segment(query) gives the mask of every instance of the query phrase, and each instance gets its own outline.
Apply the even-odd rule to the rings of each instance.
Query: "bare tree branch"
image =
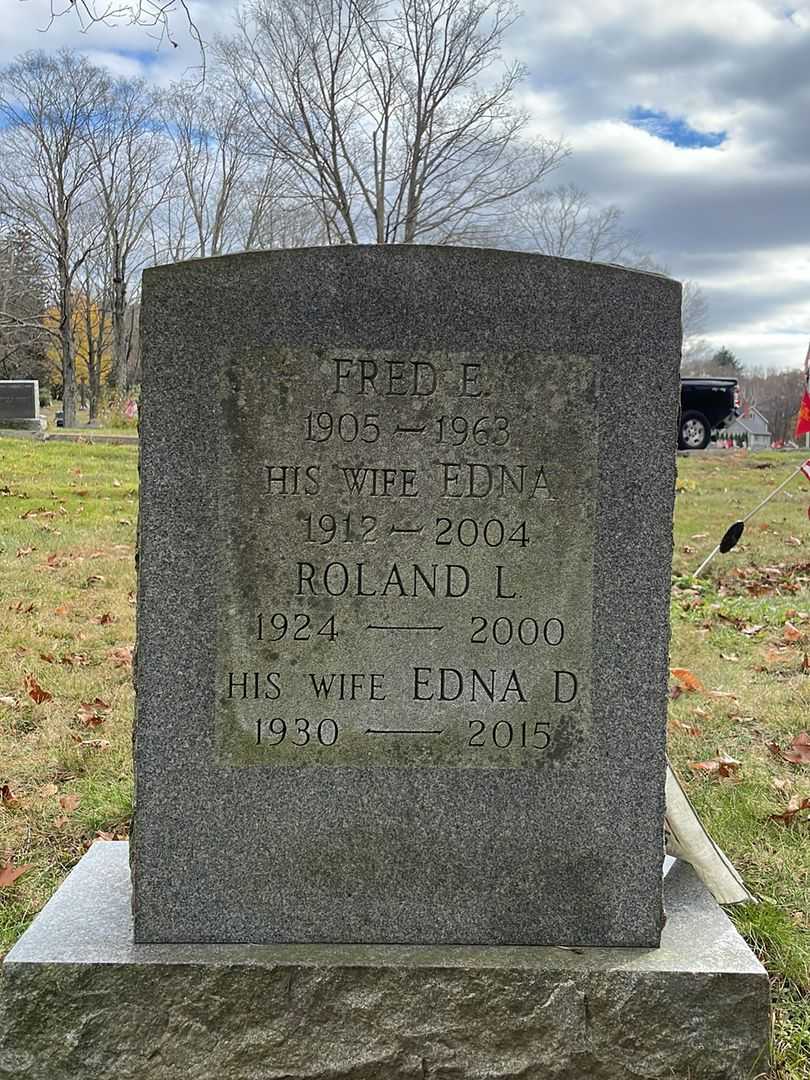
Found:
[[[217,54],[229,71],[257,137],[257,152],[287,164],[297,195],[319,213],[330,241],[391,243],[448,242],[498,235],[508,213],[509,199],[542,179],[569,151],[560,139],[527,139],[527,116],[513,107],[514,91],[525,71],[514,65],[493,82],[491,68],[499,62],[503,37],[518,15],[509,0],[250,0],[240,15],[236,37],[218,43]]]
[[[188,0],[132,0],[128,3],[115,0],[50,0],[46,3],[41,0],[18,0],[22,3],[33,3],[44,9],[45,24],[39,29],[46,33],[56,20],[66,15],[73,15],[77,20],[83,33],[98,23],[108,26],[124,25],[144,27],[156,41],[158,47],[165,42],[176,48],[180,46],[173,29],[173,18],[180,13],[186,25],[187,31],[197,46],[204,64],[205,46],[198,27],[193,17]]]

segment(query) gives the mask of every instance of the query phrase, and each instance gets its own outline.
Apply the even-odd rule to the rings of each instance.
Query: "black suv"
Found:
[[[684,450],[697,450],[706,448],[711,440],[712,431],[722,428],[733,421],[739,413],[740,398],[737,380],[732,378],[681,378],[681,402],[678,432],[678,448]]]

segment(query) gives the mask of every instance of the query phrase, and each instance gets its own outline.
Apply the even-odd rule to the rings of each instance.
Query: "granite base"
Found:
[[[129,904],[128,844],[99,842],[91,849],[5,959],[0,980],[0,1079],[5,1080],[429,1080],[543,1080],[688,1078],[692,1080],[743,1080],[766,1070],[770,993],[766,973],[688,866],[677,863],[664,880],[668,920],[658,949],[570,949],[539,947],[264,945],[134,945]]]
[[[8,418],[0,420],[0,435],[10,435],[22,433],[36,436],[44,433],[47,427],[47,420],[43,417],[36,418],[22,418],[14,419]]]

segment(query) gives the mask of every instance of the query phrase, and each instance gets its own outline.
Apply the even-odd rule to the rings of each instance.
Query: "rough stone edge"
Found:
[[[687,865],[678,863],[664,883],[671,913],[662,949],[560,949],[551,947],[134,945],[128,903],[127,843],[99,843],[92,848],[6,958],[0,982],[0,1080],[268,1080],[330,1077],[335,1080],[499,1080],[521,1075],[567,1080],[586,1076],[606,1080],[653,1080],[676,1077],[692,1080],[745,1080],[765,1069],[769,1005],[767,974]]]

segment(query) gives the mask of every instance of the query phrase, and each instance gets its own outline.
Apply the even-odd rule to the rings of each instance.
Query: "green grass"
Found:
[[[670,755],[711,834],[728,853],[761,903],[729,912],[772,976],[775,1019],[771,1080],[808,1080],[810,1053],[810,825],[799,815],[789,827],[769,816],[783,811],[790,796],[810,795],[810,765],[793,765],[771,752],[768,743],[784,747],[810,724],[810,672],[803,659],[810,650],[810,486],[800,476],[750,524],[734,552],[716,558],[699,583],[689,577],[735,517],[742,517],[802,460],[803,454],[727,454],[685,456],[678,459],[671,653],[672,666],[689,669],[701,682],[706,692],[683,692],[670,703]],[[0,860],[32,866],[9,887],[0,889],[0,952],[9,948],[95,837],[126,837],[131,807],[131,723],[133,700],[128,649],[134,641],[134,529],[137,510],[137,447],[52,444],[0,438],[0,608],[4,632],[0,644],[0,694],[15,702],[0,705],[0,788],[8,783],[15,801],[0,804]],[[733,777],[718,781],[693,772],[689,763],[711,759],[722,752],[741,762]],[[32,675],[53,699],[36,705],[25,690],[25,675]],[[97,726],[86,727],[79,708],[100,697]]]
[[[790,796],[810,796],[810,765],[794,765],[773,754],[769,743],[785,748],[798,733],[810,729],[810,669],[805,658],[810,650],[810,533],[807,514],[810,486],[800,475],[748,524],[742,540],[731,553],[717,556],[698,583],[689,577],[735,519],[743,517],[801,462],[806,454],[694,455],[678,460],[671,654],[671,666],[689,669],[707,689],[734,694],[734,698],[686,692],[672,700],[670,711],[670,756],[710,833],[730,856],[761,903],[731,909],[732,919],[768,968],[773,984],[775,1015],[772,1077],[782,1080],[808,1080],[810,1056],[810,823],[806,811],[787,825],[769,817],[784,811]],[[741,762],[733,776],[719,782],[690,770],[690,763],[713,759],[720,752]]]
[[[125,836],[131,811],[131,725],[133,698],[128,649],[134,642],[134,535],[137,512],[137,448],[45,443],[0,438],[0,667],[0,787],[7,784],[14,801],[0,800],[0,861],[32,867],[9,887],[0,890],[0,954],[9,947],[98,834]],[[81,704],[100,699],[110,708],[98,708],[99,722],[79,719]],[[27,675],[52,696],[38,705],[25,689]],[[71,795],[79,798],[73,809]]]

